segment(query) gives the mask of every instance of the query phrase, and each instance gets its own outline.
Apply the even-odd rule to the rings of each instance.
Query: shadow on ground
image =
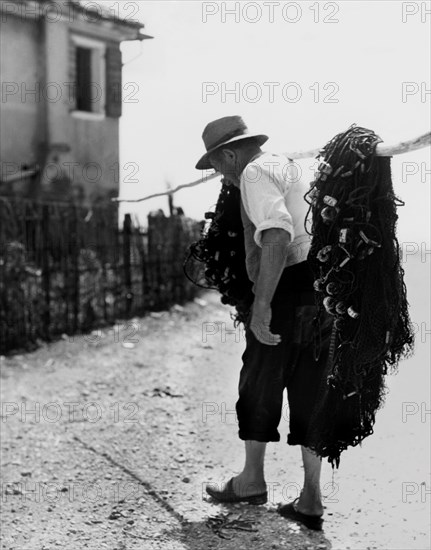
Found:
[[[249,506],[222,506],[220,512],[201,521],[187,521],[183,523],[180,531],[170,533],[170,537],[176,537],[186,550],[201,550],[205,548],[229,550],[271,549],[276,550],[298,550],[331,549],[332,545],[322,532],[314,532],[281,518],[274,509],[263,506],[255,507],[251,511]]]

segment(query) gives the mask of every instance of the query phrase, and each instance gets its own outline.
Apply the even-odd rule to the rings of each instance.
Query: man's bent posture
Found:
[[[278,429],[282,410],[283,390],[287,388],[290,416],[288,441],[289,445],[301,445],[304,468],[304,484],[299,499],[279,509],[282,515],[297,520],[314,529],[321,529],[323,509],[320,490],[321,459],[306,447],[306,436],[323,369],[328,356],[328,337],[322,346],[319,360],[315,359],[313,341],[313,319],[316,314],[312,274],[307,262],[310,240],[304,226],[308,207],[303,196],[308,189],[298,176],[295,165],[283,156],[263,152],[260,147],[268,138],[264,135],[251,134],[240,117],[232,115],[207,124],[202,136],[207,150],[196,166],[199,170],[213,168],[241,190],[241,215],[244,231],[247,273],[253,284],[254,301],[246,326],[246,343],[239,383],[239,397],[236,407],[239,425],[239,437],[245,441],[245,464],[242,472],[230,480],[221,491],[207,486],[207,492],[218,501],[261,504],[268,500],[264,475],[264,456],[267,442],[280,440]],[[330,332],[329,320],[325,332]]]

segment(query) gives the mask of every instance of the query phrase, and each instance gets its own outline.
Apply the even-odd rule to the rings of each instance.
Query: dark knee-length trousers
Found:
[[[305,445],[306,437],[328,356],[332,321],[332,317],[325,313],[319,327],[316,331],[313,321],[317,313],[313,288],[313,279],[308,263],[305,261],[284,269],[271,304],[272,313],[271,332],[282,335],[282,342],[275,346],[261,344],[247,326],[245,331],[246,337],[246,348],[242,357],[243,365],[240,373],[239,388],[239,398],[236,405],[240,439],[267,442],[280,440],[278,429],[282,413],[284,388],[287,389],[289,413],[289,433],[287,441],[290,445]],[[314,346],[317,338],[318,346]]]

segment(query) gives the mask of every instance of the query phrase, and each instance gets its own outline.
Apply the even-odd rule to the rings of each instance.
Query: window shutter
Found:
[[[77,70],[76,63],[77,62],[76,55],[76,47],[73,41],[70,39],[69,46],[69,73],[68,94],[68,98],[70,110],[76,110],[76,74]]]
[[[106,51],[106,116],[117,118],[122,115],[122,55],[118,46],[109,46]]]

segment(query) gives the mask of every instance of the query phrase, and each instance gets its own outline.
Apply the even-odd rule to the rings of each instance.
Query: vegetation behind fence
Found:
[[[201,228],[200,223],[178,215],[167,217],[160,215],[148,217],[148,227],[145,231],[126,214],[122,228],[118,227],[116,207],[96,207],[91,209],[60,203],[46,203],[22,199],[0,198],[0,354],[16,349],[31,349],[40,340],[50,340],[60,335],[83,332],[152,310],[163,309],[175,303],[182,303],[194,297],[197,289],[184,276],[182,266],[187,246],[198,238]]]

